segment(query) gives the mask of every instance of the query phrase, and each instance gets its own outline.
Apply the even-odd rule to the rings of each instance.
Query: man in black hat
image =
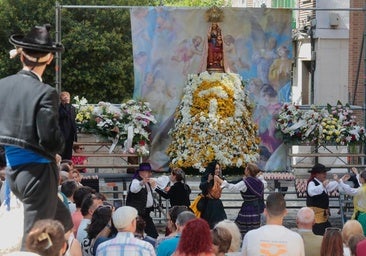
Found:
[[[156,239],[158,237],[158,233],[155,226],[150,214],[154,210],[153,206],[154,206],[153,192],[157,186],[156,182],[152,177],[152,169],[150,163],[141,163],[136,171],[132,181],[129,188],[126,201],[126,205],[131,206],[137,209],[138,215],[142,217],[146,223],[145,230],[146,234]]]
[[[57,91],[50,86],[42,82],[42,76],[46,68],[53,60],[53,53],[63,51],[63,46],[52,41],[49,33],[50,25],[36,26],[25,36],[21,35],[12,35],[9,40],[16,48],[15,53],[19,54],[24,68],[16,74],[0,79],[0,144],[4,145],[7,164],[6,179],[13,193],[24,203],[24,234],[28,233],[36,220],[49,218],[58,220],[63,224],[66,231],[71,229],[73,225],[69,211],[57,195],[57,191],[59,176],[58,168],[54,157],[63,150],[64,142],[58,123],[58,113],[59,97]],[[25,236],[24,235],[22,249],[24,249]]]
[[[324,164],[316,163],[309,172],[311,175],[308,180],[307,189],[307,200],[306,202],[307,206],[313,209],[315,214],[315,223],[313,226],[313,233],[317,235],[323,235],[326,228],[331,226],[331,225],[328,219],[330,215],[329,206],[329,193],[337,189],[338,185],[338,181],[330,181],[326,178],[327,172],[331,169],[322,165]]]

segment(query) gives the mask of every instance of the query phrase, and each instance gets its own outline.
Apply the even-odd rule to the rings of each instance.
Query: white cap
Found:
[[[134,219],[138,216],[138,212],[137,211],[134,207],[128,206],[123,206],[116,209],[117,210],[113,213],[112,217],[114,225],[117,229],[124,229],[130,225]]]

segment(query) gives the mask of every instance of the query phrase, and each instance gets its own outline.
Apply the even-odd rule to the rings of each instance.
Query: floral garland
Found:
[[[150,141],[150,134],[148,130],[149,125],[157,122],[153,115],[148,102],[130,100],[120,105],[116,105],[106,102],[100,102],[95,106],[87,103],[89,102],[83,97],[81,99],[77,96],[74,97],[75,103],[74,105],[77,111],[76,118],[76,122],[81,132],[96,134],[109,139],[124,146],[124,151],[131,153],[136,153],[140,155],[149,155],[148,145]]]
[[[343,105],[339,100],[336,106],[332,106],[328,104],[326,108],[319,109],[313,106],[308,110],[302,110],[297,106],[293,104],[284,104],[279,114],[276,125],[278,130],[282,135],[285,142],[320,144],[348,145],[354,143],[365,141],[365,128],[357,124],[355,115],[354,116],[349,104]]]
[[[171,166],[185,168],[192,167],[198,169],[203,173],[206,165],[214,160],[218,161],[223,167],[243,167],[249,162],[256,162],[259,156],[259,144],[260,140],[257,136],[257,126],[252,120],[252,109],[240,78],[237,74],[229,73],[212,73],[204,72],[197,75],[189,75],[187,84],[184,90],[184,95],[175,113],[175,126],[169,131],[172,141],[167,150],[167,152],[171,159]]]

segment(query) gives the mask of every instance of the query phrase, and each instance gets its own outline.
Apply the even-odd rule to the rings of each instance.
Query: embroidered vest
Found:
[[[320,195],[310,196],[307,193],[307,197],[306,204],[308,207],[312,206],[324,209],[328,209],[329,205],[329,198],[328,194],[324,191]],[[309,182],[314,182],[316,186],[320,185],[320,183],[316,180],[314,179]]]

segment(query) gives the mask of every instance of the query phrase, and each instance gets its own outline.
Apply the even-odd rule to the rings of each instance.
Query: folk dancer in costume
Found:
[[[328,219],[330,215],[329,206],[329,197],[328,193],[334,191],[338,186],[338,181],[329,181],[326,177],[326,173],[331,169],[319,163],[314,165],[310,171],[311,175],[308,180],[307,189],[307,200],[306,202],[307,206],[313,209],[315,214],[315,223],[313,229],[314,234],[319,235],[323,235],[327,227],[332,227]]]
[[[224,180],[220,186],[226,188],[231,192],[240,192],[241,195],[244,201],[242,205],[238,215],[235,221],[238,226],[243,237],[250,230],[255,229],[260,227],[261,213],[263,213],[264,207],[264,190],[268,183],[264,180],[263,175],[258,175],[260,174],[260,170],[255,164],[249,163],[244,171],[244,175],[243,179],[239,182],[235,184],[231,184]]]
[[[362,171],[360,175],[357,169],[356,168],[352,168],[352,173],[353,171],[356,175],[358,179],[361,186],[357,188],[352,188],[350,185],[343,183],[348,180],[350,176],[349,174],[344,175],[342,178],[338,179],[338,176],[336,175],[335,174],[333,178],[339,182],[339,184],[346,194],[349,195],[353,196],[353,200],[354,210],[352,217],[352,219],[354,219],[360,222],[362,226],[364,234],[365,236],[366,234],[366,171]]]
[[[147,235],[155,239],[159,236],[155,226],[150,214],[154,209],[153,192],[157,186],[155,180],[151,178],[152,169],[150,163],[141,163],[136,171],[133,179],[130,185],[126,201],[126,206],[131,206],[137,209],[138,215],[142,217],[146,223],[145,231]]]
[[[9,76],[0,80],[0,144],[5,145],[5,153],[8,167],[6,171],[6,181],[14,194],[24,203],[24,233],[22,249],[25,249],[25,239],[35,222],[40,219],[56,219],[62,223],[66,231],[70,231],[73,225],[70,213],[66,206],[58,197],[59,171],[56,160],[56,155],[62,152],[64,144],[64,139],[58,124],[58,115],[59,97],[56,90],[42,81],[42,76],[46,68],[52,61],[55,52],[62,52],[65,48],[60,44],[52,41],[49,33],[50,25],[34,26],[27,35],[12,35],[9,40],[17,49],[12,51],[14,58],[18,53],[23,67],[17,74]]]
[[[201,218],[205,219],[209,223],[211,230],[215,224],[227,218],[222,201],[220,200],[222,189],[220,186],[223,181],[221,177],[221,168],[218,162],[212,161],[207,167],[205,172],[201,178],[201,182],[199,187],[202,191],[204,198],[200,200],[198,207],[201,212]]]
[[[191,192],[190,186],[185,183],[185,174],[183,170],[179,168],[175,168],[171,170],[170,179],[170,183],[172,183],[172,185],[168,186],[164,189],[158,187],[154,190],[165,199],[170,199],[170,206],[172,207],[177,205],[178,206],[184,205],[188,207],[190,206],[190,201],[189,197]]]

